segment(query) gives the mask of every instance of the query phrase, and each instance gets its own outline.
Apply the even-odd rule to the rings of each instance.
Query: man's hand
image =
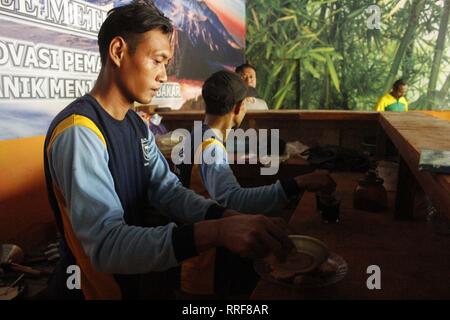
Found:
[[[336,184],[335,182],[326,170],[318,170],[311,173],[295,177],[295,179],[299,188],[312,192],[322,191],[327,192],[333,192],[336,188]]]
[[[216,221],[219,222],[217,240],[219,246],[223,246],[227,248],[231,251],[244,257],[262,258],[272,253],[283,261],[289,253],[294,249],[294,245],[288,237],[288,228],[286,222],[281,218],[271,218],[260,215],[235,215],[221,219]]]

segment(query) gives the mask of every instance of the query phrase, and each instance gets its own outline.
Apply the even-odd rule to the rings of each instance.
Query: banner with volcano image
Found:
[[[58,112],[76,98],[88,92],[92,89],[101,66],[98,52],[97,39],[98,31],[109,10],[115,7],[127,4],[132,0],[55,0],[15,1],[0,1],[0,140],[20,138],[45,134],[50,122]],[[191,103],[200,95],[202,82],[212,73],[221,69],[231,69],[244,62],[245,36],[245,0],[154,0],[155,4],[171,19],[176,30],[174,40],[174,57],[168,69],[169,81],[162,88],[151,104],[169,107],[173,109],[188,109],[196,105]]]

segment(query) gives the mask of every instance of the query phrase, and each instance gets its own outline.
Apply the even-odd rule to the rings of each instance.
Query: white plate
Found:
[[[335,266],[335,272],[325,276],[321,276],[311,272],[298,275],[292,279],[284,281],[285,280],[277,280],[271,276],[271,266],[264,260],[255,260],[254,265],[255,271],[259,274],[261,278],[273,283],[292,288],[318,288],[327,286],[336,283],[344,278],[348,271],[348,266],[346,261],[340,256],[332,252],[326,261]]]
[[[321,241],[315,238],[309,236],[299,235],[290,235],[289,237],[295,245],[297,252],[302,254],[304,258],[299,264],[297,272],[305,273],[313,270],[319,266],[323,263],[328,259],[330,253],[328,247]]]

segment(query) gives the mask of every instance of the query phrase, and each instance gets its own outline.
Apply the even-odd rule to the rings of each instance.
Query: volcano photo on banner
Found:
[[[75,0],[38,0],[34,1],[0,1],[0,140],[12,139],[44,135],[53,117],[72,101],[90,91],[94,84],[101,67],[97,43],[97,34],[110,9],[127,4],[132,1],[94,0],[89,1]],[[203,81],[212,73],[221,69],[233,69],[244,62],[245,38],[245,0],[229,0],[225,1],[207,0],[154,0],[155,4],[170,18],[175,28],[174,41],[174,56],[168,68],[169,78],[151,104],[176,110],[196,108],[196,102],[200,94]]]

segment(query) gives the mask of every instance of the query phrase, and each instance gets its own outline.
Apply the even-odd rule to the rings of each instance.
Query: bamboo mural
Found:
[[[410,109],[441,109],[450,110],[450,51],[449,22],[450,0],[321,0],[259,0],[247,2],[247,37],[246,56],[248,61],[256,66],[258,77],[258,91],[273,109],[299,108],[304,109],[332,109],[373,110],[377,99],[391,88],[394,81],[399,78],[405,79],[409,86],[407,97],[410,103]],[[371,8],[379,8],[379,27],[371,28],[370,24],[374,14]]]
[[[431,101],[434,101],[436,97],[436,87],[439,74],[439,71],[443,55],[443,51],[445,47],[445,41],[448,29],[449,16],[450,12],[450,0],[446,0],[445,3],[444,9],[440,23],[438,36],[436,44],[432,66],[428,88],[428,96]]]

